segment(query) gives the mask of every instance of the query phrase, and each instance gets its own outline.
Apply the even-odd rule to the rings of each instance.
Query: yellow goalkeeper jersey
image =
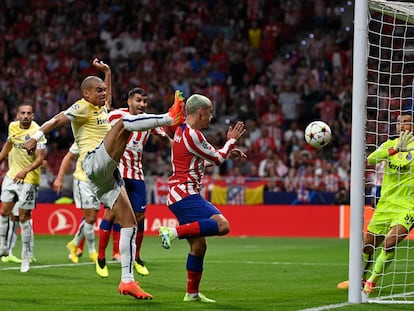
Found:
[[[32,134],[33,134],[39,129],[39,125],[34,121],[32,121],[30,126],[27,130],[20,127],[20,121],[14,121],[9,124],[8,133],[8,140],[13,146],[11,150],[8,155],[8,165],[9,169],[6,175],[13,179],[17,174],[32,163],[33,163],[36,157],[35,154],[29,155],[24,147],[25,142],[29,140]],[[40,167],[28,172],[23,182],[31,184],[38,185],[40,184]],[[44,136],[37,143],[37,149],[45,149],[47,140]]]
[[[73,176],[78,179],[86,182],[88,179],[82,167],[82,163],[88,151],[94,150],[102,141],[106,134],[111,128],[108,117],[108,112],[106,106],[96,106],[84,99],[80,99],[74,103],[71,107],[64,111],[65,116],[70,119],[74,138],[79,150],[79,157],[76,164],[76,168]]]

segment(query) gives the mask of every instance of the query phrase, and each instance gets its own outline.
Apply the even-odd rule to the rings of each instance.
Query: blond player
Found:
[[[29,139],[31,135],[38,131],[39,127],[33,120],[34,116],[33,107],[27,104],[21,104],[17,110],[17,121],[10,122],[8,130],[8,139],[0,153],[0,162],[8,156],[8,161],[9,169],[3,181],[1,197],[2,205],[0,213],[0,256],[6,256],[10,253],[7,244],[7,237],[9,218],[13,210],[17,210],[17,213],[21,230],[22,248],[21,272],[28,272],[30,268],[30,261],[33,256],[34,241],[31,217],[31,212],[35,207],[40,181],[40,167],[43,162],[45,155],[46,139],[43,137],[36,142],[33,147],[34,152],[29,155],[26,151],[24,145]]]

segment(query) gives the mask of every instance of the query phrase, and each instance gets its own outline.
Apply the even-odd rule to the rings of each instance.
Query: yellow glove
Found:
[[[399,152],[405,152],[414,150],[414,147],[410,147],[410,148],[407,146],[413,142],[414,142],[414,137],[413,133],[407,130],[401,132],[399,137],[393,148]]]

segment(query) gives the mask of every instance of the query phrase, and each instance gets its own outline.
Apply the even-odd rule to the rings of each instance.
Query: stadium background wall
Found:
[[[219,208],[230,222],[231,226],[230,236],[290,237],[318,237],[349,238],[349,219],[350,209],[349,205],[254,205],[250,206],[222,205]],[[39,203],[33,213],[35,234],[53,234],[74,235],[82,216],[81,210],[75,208],[74,204],[67,204]],[[165,205],[147,205],[145,235],[157,235],[159,225],[175,226],[177,223],[176,219]],[[368,205],[365,209],[365,224],[372,214],[372,210]],[[97,233],[103,214],[103,208],[101,208],[95,228]]]

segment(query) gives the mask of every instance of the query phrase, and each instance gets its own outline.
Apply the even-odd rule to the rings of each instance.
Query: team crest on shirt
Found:
[[[31,140],[30,139],[30,135],[26,134],[25,139],[24,137],[25,141]]]
[[[398,170],[396,169],[404,170],[408,169],[409,164],[412,162],[413,158],[413,156],[411,152],[400,152],[394,156],[390,157],[389,166],[392,169]]]
[[[135,140],[131,141],[127,146],[127,149],[133,151],[138,152],[142,150],[142,146],[141,142],[137,141],[133,141]]]

